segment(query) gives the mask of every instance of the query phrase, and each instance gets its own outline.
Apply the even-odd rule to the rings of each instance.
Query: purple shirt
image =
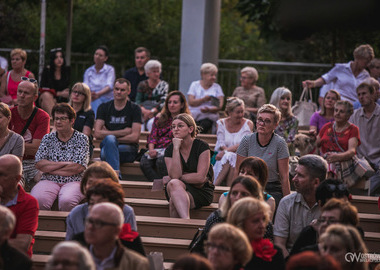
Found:
[[[316,111],[312,116],[310,120],[310,126],[316,126],[317,128],[317,133],[319,133],[319,132],[324,125],[329,122],[332,122],[334,119],[335,118],[327,119],[323,116],[320,115],[320,111]]]

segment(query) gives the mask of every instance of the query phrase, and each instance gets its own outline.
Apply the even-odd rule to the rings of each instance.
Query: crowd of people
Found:
[[[298,130],[298,119],[292,112],[292,90],[282,86],[272,91],[268,105],[264,90],[256,85],[259,75],[254,67],[242,68],[239,85],[227,99],[217,81],[218,67],[210,62],[200,66],[200,78],[190,84],[186,97],[180,90],[169,91],[169,85],[162,77],[162,64],[157,60],[151,60],[149,50],[140,46],[135,51],[135,67],[126,71],[123,78],[116,78],[115,69],[106,62],[110,56],[107,46],[97,46],[94,55],[94,64],[84,72],[83,82],[76,82],[70,88],[70,68],[66,66],[63,50],[59,47],[50,51],[50,64],[44,69],[41,83],[25,67],[27,55],[23,49],[13,49],[11,55],[12,70],[3,70],[0,88],[0,235],[0,269],[30,269],[39,210],[68,211],[66,239],[54,248],[46,269],[55,269],[59,266],[72,266],[78,269],[148,269],[149,265],[139,233],[133,208],[124,203],[124,192],[119,182],[122,177],[120,163],[139,161],[142,172],[149,181],[162,181],[169,208],[170,218],[190,219],[190,210],[210,205],[213,200],[215,186],[224,185],[231,189],[220,196],[219,209],[210,214],[199,240],[190,249],[195,253],[181,258],[173,265],[173,269],[327,269],[368,270],[366,262],[346,262],[345,253],[367,253],[357,209],[349,201],[351,183],[347,182],[343,164],[357,156],[367,161],[373,172],[369,178],[369,195],[380,196],[380,144],[377,134],[380,128],[380,60],[375,58],[371,45],[362,45],[354,50],[354,60],[346,64],[339,64],[316,80],[306,80],[301,84],[309,88],[320,87],[320,109],[310,117],[309,135],[320,151],[299,158],[294,177],[289,175],[289,159],[298,152],[294,144]],[[213,152],[208,144],[197,137],[199,133],[216,133],[216,146]],[[100,161],[92,162],[94,138],[100,141]],[[145,152],[138,149],[141,131],[149,131]],[[224,106],[226,117],[220,118]],[[327,264],[328,268],[316,267]]]

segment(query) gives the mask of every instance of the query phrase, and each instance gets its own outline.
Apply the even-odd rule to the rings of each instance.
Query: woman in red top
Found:
[[[340,100],[335,103],[334,114],[334,121],[328,123],[323,126],[317,138],[317,144],[320,148],[321,153],[325,158],[329,165],[329,177],[333,177],[337,173],[336,168],[336,164],[350,159],[356,154],[356,149],[360,143],[359,130],[357,126],[348,122],[349,119],[353,112],[353,105],[348,101],[344,100]]]
[[[17,105],[17,89],[19,84],[22,80],[21,77],[35,78],[33,73],[25,69],[25,65],[27,57],[26,51],[18,48],[11,50],[11,60],[12,70],[9,71],[2,76],[1,83],[0,94],[0,98],[2,98],[3,102],[9,105]]]

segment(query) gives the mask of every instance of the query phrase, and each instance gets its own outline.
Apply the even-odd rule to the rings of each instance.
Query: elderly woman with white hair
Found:
[[[295,150],[293,144],[296,135],[298,131],[298,120],[292,113],[291,105],[292,101],[292,93],[288,88],[284,87],[278,87],[273,93],[270,100],[270,103],[276,106],[280,110],[281,114],[281,119],[278,126],[276,128],[274,132],[284,138],[288,146],[290,154],[293,155],[295,154]]]
[[[201,67],[201,80],[192,82],[192,83],[188,92],[188,101],[190,106],[190,110],[193,117],[199,127],[201,127],[201,133],[206,133],[214,127],[216,122],[219,118],[218,112],[222,109],[224,101],[224,94],[220,85],[215,83],[218,70],[214,64],[210,63],[204,63]]]
[[[233,92],[232,96],[241,98],[245,104],[245,117],[250,119],[255,120],[256,115],[259,108],[266,103],[266,99],[264,89],[256,85],[259,77],[257,70],[253,67],[247,67],[242,68],[240,78],[241,86],[237,87]]]
[[[149,60],[144,67],[148,79],[140,82],[137,88],[136,104],[140,105],[143,117],[143,121],[142,130],[151,131],[154,117],[163,108],[169,89],[169,84],[165,81],[161,80],[160,77],[162,69],[162,65],[159,61],[155,60]]]
[[[70,241],[65,241],[58,244],[53,248],[52,255],[49,259],[46,266],[46,270],[64,269],[87,270],[96,270],[95,264],[92,257],[90,253],[86,248],[81,246],[78,242]]]

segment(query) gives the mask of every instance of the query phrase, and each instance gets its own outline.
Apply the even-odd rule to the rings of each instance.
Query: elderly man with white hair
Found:
[[[34,235],[38,226],[38,217],[39,207],[36,198],[25,192],[19,182],[22,176],[22,165],[20,159],[16,156],[11,154],[7,154],[0,157],[0,203],[10,209],[16,215],[16,225],[10,237],[9,244],[17,249],[26,253],[31,257],[32,255],[32,249],[34,242]]]
[[[95,264],[90,253],[86,248],[81,246],[79,243],[72,241],[65,241],[61,242],[55,246],[52,252],[52,256],[50,257],[45,270],[65,269],[80,270],[96,270]],[[58,268],[59,265],[62,268]]]
[[[106,202],[94,205],[91,209],[89,214],[86,219],[85,234],[85,240],[90,245],[89,249],[98,270],[109,269],[131,269],[148,270],[149,268],[148,260],[141,255],[131,250],[124,248],[119,241],[119,234],[122,228],[124,221],[124,217],[120,208],[115,204]]]
[[[0,205],[0,269],[7,270],[23,270],[32,268],[32,263],[31,259],[27,257],[24,253],[21,252],[9,245],[8,241],[11,235],[16,223],[16,219],[14,213],[6,207]]]

